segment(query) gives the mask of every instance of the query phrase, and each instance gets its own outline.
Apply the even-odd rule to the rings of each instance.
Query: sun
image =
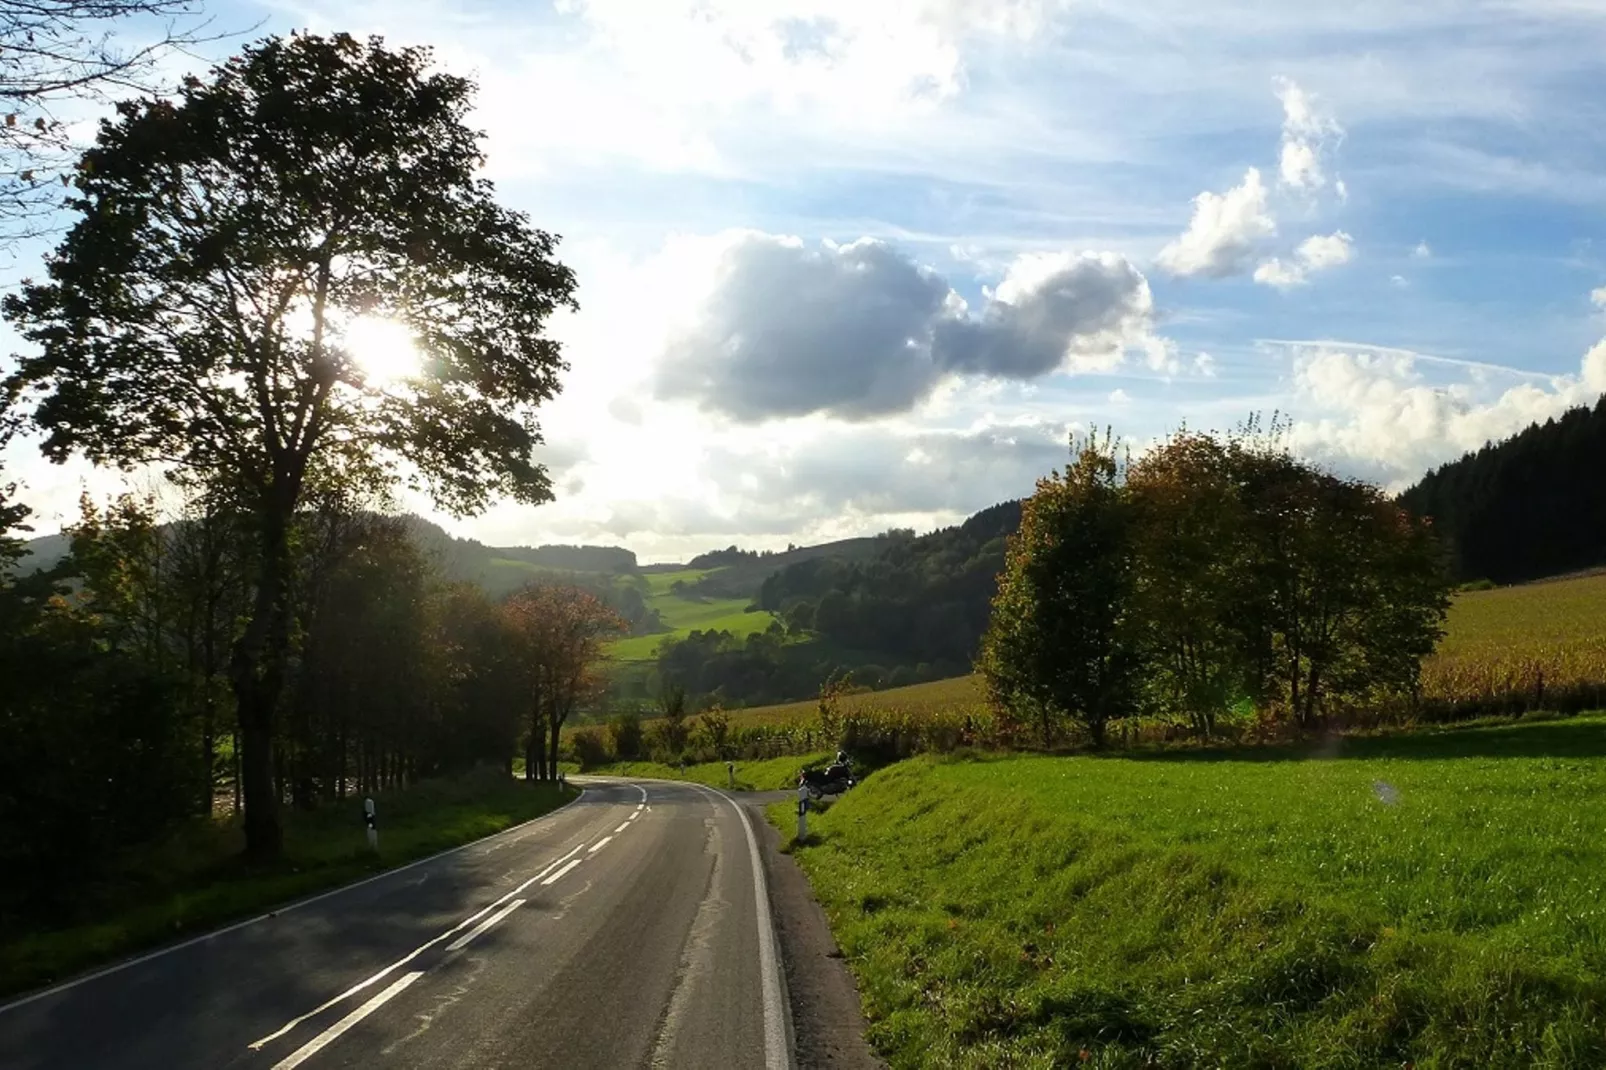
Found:
[[[342,332],[346,349],[369,381],[377,386],[398,382],[417,376],[421,369],[421,361],[410,331],[403,325],[383,318],[362,316],[351,321]]]

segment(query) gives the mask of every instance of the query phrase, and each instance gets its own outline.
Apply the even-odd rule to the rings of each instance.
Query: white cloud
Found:
[[[1299,263],[1287,262],[1274,257],[1268,259],[1257,266],[1253,275],[1254,281],[1280,289],[1285,289],[1304,284],[1306,280],[1306,271]]]
[[[1425,240],[1421,240],[1413,249],[1411,255],[1415,258],[1425,259],[1430,258],[1433,254],[1430,246]]]
[[[1110,393],[1108,399],[1111,404],[1118,405],[1126,405],[1132,400],[1125,390],[1118,388]]]
[[[1317,100],[1289,78],[1275,79],[1276,93],[1284,108],[1280,157],[1279,178],[1284,185],[1301,190],[1317,190],[1327,183],[1322,167],[1322,158],[1328,146],[1342,136],[1343,130],[1333,119],[1322,111]],[[1348,196],[1346,188],[1340,192],[1341,199]]]
[[[1036,254],[1018,258],[976,315],[943,277],[884,242],[868,239],[810,248],[797,238],[748,233],[725,248],[713,288],[693,309],[691,325],[671,333],[653,380],[660,400],[690,399],[703,409],[748,423],[824,412],[847,420],[865,420],[912,410],[951,378],[1031,380],[1056,371],[1110,372],[1121,364],[1130,350],[1143,353],[1152,368],[1169,368],[1171,347],[1152,333],[1154,306],[1148,282],[1127,259],[1112,253]]]
[[[1025,42],[1040,32],[1058,4],[1050,0],[920,0],[895,4],[868,4],[851,0],[791,0],[753,3],[742,0],[558,0],[558,11],[577,15],[633,78],[656,86],[686,103],[724,106],[733,101],[758,98],[785,112],[810,103],[844,114],[886,113],[949,99],[962,91],[965,80],[964,53],[974,40],[993,36]]]
[[[1311,273],[1347,263],[1353,256],[1353,239],[1345,231],[1337,231],[1330,235],[1314,235],[1304,240],[1295,251],[1295,259],[1290,263],[1277,258],[1268,259],[1258,266],[1254,274],[1255,281],[1281,289],[1285,289],[1304,284]]]
[[[1397,274],[1391,276],[1390,281],[1392,285],[1398,288],[1407,288],[1409,284],[1408,280],[1403,276]]]
[[[1194,211],[1187,230],[1178,238],[1164,247],[1158,257],[1158,264],[1173,275],[1223,277],[1239,272],[1253,255],[1259,242],[1276,233],[1276,224],[1267,207],[1267,194],[1258,169],[1251,167],[1240,184],[1221,194],[1203,191],[1194,200]]]
[[[1592,290],[1590,294],[1590,298],[1593,305],[1598,308],[1606,309],[1606,285]]]
[[[1606,344],[1604,340],[1584,355],[1577,374],[1523,381],[1498,390],[1486,368],[1471,367],[1464,381],[1432,383],[1426,369],[1455,367],[1457,363],[1404,351],[1373,348],[1344,348],[1342,343],[1302,343],[1291,347],[1294,356],[1295,416],[1290,445],[1303,454],[1399,487],[1414,481],[1423,471],[1583,404],[1592,404],[1606,388]]]

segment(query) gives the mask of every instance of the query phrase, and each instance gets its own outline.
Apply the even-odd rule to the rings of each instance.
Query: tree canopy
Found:
[[[1227,439],[1183,431],[1121,471],[1108,445],[1084,444],[1070,469],[1040,482],[1011,545],[978,665],[1000,710],[1041,724],[1046,741],[1055,723],[1074,719],[1101,743],[1106,723],[1135,712],[1185,716],[1199,734],[1209,735],[1220,715],[1243,703],[1311,730],[1338,709],[1396,699],[1415,702],[1421,662],[1439,639],[1448,605],[1449,579],[1442,546],[1430,528],[1370,485],[1323,472],[1250,432]]]
[[[6,388],[43,436],[43,450],[54,461],[78,453],[99,464],[164,464],[180,479],[234,494],[256,532],[249,624],[234,645],[232,675],[245,733],[248,839],[254,853],[276,854],[280,838],[270,786],[272,728],[290,640],[289,530],[312,489],[379,488],[403,478],[429,491],[441,507],[465,515],[501,498],[536,504],[552,497],[547,473],[532,455],[541,438],[535,410],[557,393],[564,361],[543,327],[554,310],[573,306],[574,275],[552,257],[557,239],[500,205],[483,177],[479,134],[465,124],[473,83],[430,69],[430,52],[341,35],[267,38],[168,97],[123,102],[82,159],[70,205],[77,219],[49,262],[49,278],[5,299],[5,314],[38,349],[22,357]],[[416,351],[416,367],[380,376],[355,343],[364,322],[391,325],[390,345]]]

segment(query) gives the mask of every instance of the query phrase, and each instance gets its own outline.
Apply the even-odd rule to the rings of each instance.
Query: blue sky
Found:
[[[1128,4],[1043,0],[565,0],[561,4],[277,1],[212,6],[218,27],[382,32],[396,44],[432,43],[443,66],[476,76],[493,177],[504,199],[565,238],[561,254],[579,272],[581,313],[553,324],[575,369],[546,423],[561,499],[539,509],[505,506],[450,528],[493,542],[584,541],[628,545],[646,559],[674,558],[717,544],[774,546],[909,525],[925,529],[1018,494],[1062,459],[1070,430],[1112,424],[1138,446],[1179,426],[1228,427],[1254,411],[1290,414],[1295,448],[1335,468],[1399,486],[1440,462],[1606,391],[1606,316],[1590,295],[1606,283],[1606,4],[1579,0],[1352,2],[1322,11],[1241,0]],[[17,456],[44,528],[70,514],[79,486],[109,487],[108,478]]]

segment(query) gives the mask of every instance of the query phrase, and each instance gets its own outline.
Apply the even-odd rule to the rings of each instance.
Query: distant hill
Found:
[[[1592,408],[1581,406],[1433,470],[1400,495],[1400,502],[1417,514],[1428,516],[1452,546],[1456,576],[1463,581],[1486,579],[1503,584],[1606,566],[1606,400],[1605,396]]]

